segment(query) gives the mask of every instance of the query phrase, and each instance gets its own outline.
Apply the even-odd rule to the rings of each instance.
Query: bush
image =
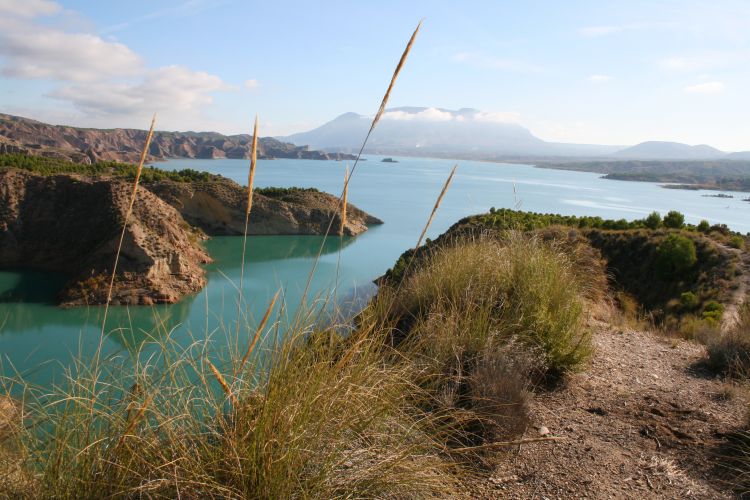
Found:
[[[439,248],[416,270],[402,282],[396,313],[400,319],[401,333],[417,346],[418,351],[432,359],[441,359],[450,365],[458,353],[469,353],[472,357],[483,351],[487,345],[502,345],[514,339],[540,351],[549,375],[560,375],[577,368],[591,354],[590,335],[583,322],[584,294],[589,282],[601,274],[601,269],[579,272],[565,253],[537,239],[513,233],[504,241],[485,239]]]
[[[657,229],[661,226],[662,222],[661,216],[658,212],[654,211],[644,220],[644,225],[648,228],[653,229]]]
[[[689,270],[696,264],[697,260],[696,247],[692,240],[680,235],[674,234],[670,234],[662,242],[657,249],[656,262],[658,272],[664,278],[668,278],[677,277],[681,274]]]
[[[702,318],[710,324],[715,326],[719,324],[721,320],[724,310],[724,306],[716,301],[713,300],[706,303],[703,310],[702,314]]]
[[[745,247],[745,242],[744,238],[738,235],[734,235],[729,239],[728,244],[731,247],[737,249],[744,249]]]
[[[664,218],[663,223],[665,227],[670,228],[676,229],[680,229],[684,227],[684,215],[677,211],[672,210],[668,212]]]
[[[692,292],[688,291],[681,294],[680,299],[680,304],[684,309],[689,310],[693,310],[697,308],[700,304],[700,300],[698,296]]]
[[[710,230],[711,227],[709,222],[705,219],[700,221],[700,222],[696,227],[697,230],[702,233],[707,234]]]

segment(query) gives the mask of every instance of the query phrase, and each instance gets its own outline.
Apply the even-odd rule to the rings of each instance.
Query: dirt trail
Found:
[[[648,332],[615,329],[604,323],[597,323],[596,352],[589,366],[570,380],[563,388],[538,394],[532,404],[535,426],[546,426],[552,435],[566,438],[560,442],[527,444],[500,457],[499,466],[479,496],[511,498],[730,498],[731,494],[711,464],[715,463],[715,455],[725,441],[723,434],[736,429],[744,419],[747,409],[746,394],[738,389],[729,390],[727,384],[702,372],[698,365],[705,354],[705,347],[694,343],[667,339]],[[525,437],[536,437],[537,431],[530,428]]]
[[[724,313],[722,317],[721,331],[726,332],[730,330],[739,323],[741,309],[745,302],[750,291],[750,253],[740,250],[727,247],[722,245],[724,249],[737,255],[740,258],[742,275],[739,278],[739,286],[733,293],[731,301],[726,305]]]

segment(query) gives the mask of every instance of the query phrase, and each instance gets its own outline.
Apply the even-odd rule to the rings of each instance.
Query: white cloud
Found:
[[[2,73],[7,76],[30,79],[52,79],[68,81],[91,81],[120,76],[132,76],[141,70],[142,62],[140,57],[123,44],[108,42],[97,36],[84,33],[69,33],[41,25],[9,20],[0,20],[0,53],[5,59],[2,68]]]
[[[616,33],[623,31],[625,27],[619,26],[592,26],[579,29],[579,34],[585,37],[598,37]]]
[[[256,79],[249,79],[244,81],[244,85],[246,89],[254,90],[258,89],[260,86],[260,82]]]
[[[612,77],[608,75],[599,74],[595,74],[588,77],[589,81],[596,84],[605,83],[613,79],[612,78]]]
[[[18,17],[30,18],[45,15],[51,15],[60,11],[61,7],[57,2],[49,0],[0,0],[0,13],[3,15]]]
[[[439,121],[449,121],[453,119],[453,115],[449,112],[440,110],[436,108],[425,108],[427,109],[414,113],[399,110],[389,111],[383,114],[383,119],[404,121],[407,120],[432,121],[434,122]]]
[[[688,86],[683,90],[687,93],[702,94],[715,94],[720,93],[724,91],[725,86],[722,82],[716,81],[712,81],[699,84]]]
[[[148,72],[143,81],[135,84],[104,82],[84,83],[63,87],[50,93],[51,97],[70,102],[77,108],[84,112],[99,115],[142,114],[153,112],[186,112],[214,101],[210,93],[230,88],[219,77],[203,72],[197,72],[181,66],[169,66]]]
[[[479,111],[474,114],[473,119],[478,122],[493,123],[515,123],[519,121],[521,116],[520,113],[514,112],[489,112]]]
[[[414,112],[399,110],[395,110],[387,111],[383,116],[383,120],[412,121],[446,122],[450,121],[493,123],[516,123],[520,118],[520,114],[516,112],[491,112],[479,111],[467,112],[463,111],[459,112],[454,112],[431,107],[420,111]]]
[[[510,59],[500,58],[479,53],[471,52],[459,52],[452,57],[452,61],[456,63],[464,63],[482,69],[489,69],[505,71],[524,72],[537,72],[541,70],[538,66],[521,61]]]
[[[0,17],[0,71],[5,76],[23,79],[42,79],[59,85],[46,95],[68,104],[99,124],[106,117],[118,123],[147,122],[145,118],[155,111],[165,118],[162,123],[199,118],[201,108],[213,102],[213,92],[233,89],[217,76],[181,66],[169,66],[147,69],[141,57],[124,44],[107,41],[96,35],[80,32],[69,32],[35,21],[34,17],[56,12],[54,3],[41,0],[31,0],[22,3],[28,8],[20,11],[28,19]],[[0,10],[12,7],[16,3],[11,0],[0,0]],[[199,0],[185,4],[203,4]]]
[[[741,51],[727,50],[725,51],[703,51],[691,54],[671,57],[659,61],[659,65],[663,70],[682,72],[691,72],[706,71],[729,67],[735,67],[740,65],[744,65],[750,62],[750,51]]]

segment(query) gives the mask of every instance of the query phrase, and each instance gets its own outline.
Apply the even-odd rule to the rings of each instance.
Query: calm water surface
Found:
[[[734,193],[734,199],[702,197],[710,192],[663,189],[656,184],[605,180],[598,174],[539,169],[528,166],[461,161],[455,179],[427,236],[434,238],[463,216],[487,211],[491,207],[519,207],[523,210],[634,219],[656,211],[680,210],[691,223],[702,219],[724,223],[744,233],[750,231],[750,203],[742,201],[749,193]],[[374,288],[370,282],[390,267],[404,250],[414,245],[454,161],[398,157],[399,163],[381,163],[376,155],[357,167],[350,185],[349,201],[386,222],[355,238],[328,240],[312,283],[311,294],[330,294],[338,280],[337,297],[367,297]],[[63,310],[54,306],[55,291],[64,283],[64,276],[39,273],[0,272],[0,374],[23,373],[38,383],[47,385],[60,377],[60,371],[75,355],[91,353],[99,341],[102,307]],[[111,307],[107,330],[116,330],[105,339],[104,349],[108,353],[122,352],[126,347],[150,337],[168,335],[182,343],[211,334],[219,343],[236,319],[237,282],[240,274],[241,237],[215,237],[205,244],[215,262],[207,266],[208,285],[202,292],[169,306],[131,308]],[[273,294],[282,287],[290,315],[299,303],[315,255],[321,245],[321,237],[263,236],[249,238],[244,287],[250,318],[261,316]],[[339,195],[346,162],[299,160],[259,161],[256,178],[257,186],[313,187]],[[248,163],[244,160],[172,160],[158,165],[162,168],[207,170],[246,183]]]

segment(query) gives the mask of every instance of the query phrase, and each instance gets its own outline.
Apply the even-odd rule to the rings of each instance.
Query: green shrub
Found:
[[[709,232],[710,230],[710,223],[706,220],[705,219],[700,221],[700,222],[696,227],[696,229],[700,232],[705,234]]]
[[[689,270],[696,264],[697,260],[696,248],[694,242],[690,239],[680,235],[674,234],[670,234],[662,241],[657,250],[656,260],[657,270],[663,278],[669,278],[676,277]]]
[[[664,218],[663,221],[664,226],[668,228],[679,229],[683,228],[685,220],[683,214],[677,211],[672,210],[667,213]]]
[[[728,244],[730,247],[738,249],[744,249],[745,247],[745,242],[744,238],[738,235],[735,235],[729,238]]]
[[[480,352],[490,343],[505,343],[514,339],[541,351],[545,364],[551,375],[559,375],[577,368],[591,354],[590,335],[583,322],[584,299],[583,294],[587,281],[602,270],[579,273],[565,253],[535,238],[512,234],[506,241],[480,240],[436,249],[403,283],[398,297],[397,315],[405,322],[404,333],[429,358],[452,362],[457,352]]]
[[[680,299],[680,304],[684,309],[689,310],[693,310],[697,308],[700,304],[700,300],[698,296],[692,292],[688,291],[681,294]]]
[[[707,302],[704,306],[702,314],[702,318],[712,325],[717,325],[720,323],[724,310],[724,306],[713,299],[712,301]]]
[[[654,211],[644,220],[644,225],[648,228],[653,229],[657,229],[661,226],[662,222],[661,216],[658,212]]]

